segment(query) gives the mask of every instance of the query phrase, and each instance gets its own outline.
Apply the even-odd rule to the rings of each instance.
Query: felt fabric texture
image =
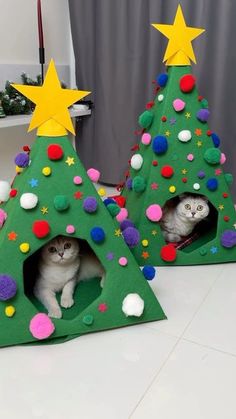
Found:
[[[137,245],[131,249],[139,265],[147,264],[156,265],[186,265],[219,263],[236,261],[236,245],[229,247],[223,246],[221,238],[223,233],[229,230],[234,233],[236,226],[236,214],[228,186],[230,178],[223,173],[224,154],[220,151],[217,134],[210,131],[206,120],[209,115],[208,109],[202,110],[203,97],[199,96],[196,85],[196,78],[192,76],[191,66],[173,66],[167,68],[168,79],[164,87],[158,87],[154,105],[151,110],[153,115],[153,121],[149,128],[141,132],[137,153],[143,157],[143,163],[140,170],[134,170],[131,166],[121,196],[125,198],[130,220],[139,231],[141,239]],[[184,193],[195,193],[203,195],[208,199],[211,206],[210,222],[203,223],[200,233],[196,239],[190,240],[188,244],[181,249],[175,249],[172,245],[167,248],[159,223],[162,218],[149,217],[149,208],[156,204],[162,208],[168,200],[177,197]],[[138,176],[142,177],[146,185],[145,190],[138,191],[132,187],[133,179]],[[180,112],[173,109],[173,103],[177,98],[185,102],[185,108]],[[151,136],[152,140],[147,142],[142,140]],[[148,245],[142,246],[148,240]]]
[[[15,177],[12,187],[18,193],[0,206],[7,217],[0,231],[0,274],[13,278],[17,286],[16,296],[0,302],[2,314],[0,320],[0,346],[14,345],[23,343],[44,342],[52,343],[66,340],[82,334],[145,322],[164,319],[165,315],[148,283],[135,260],[102,200],[99,196],[71,144],[68,136],[53,137],[37,136],[30,152],[31,164]],[[95,279],[78,285],[75,292],[75,305],[69,309],[63,309],[63,317],[59,320],[53,319],[49,322],[45,316],[35,317],[38,313],[47,313],[45,308],[32,296],[32,286],[34,279],[34,257],[42,246],[57,235],[69,235],[86,241],[94,251],[106,270],[106,277],[103,290],[99,285],[99,281]],[[138,294],[144,302],[144,310],[140,317],[126,316],[122,310],[123,298],[132,293]],[[26,193],[34,193],[38,199],[37,205],[33,208],[25,210],[20,204],[20,197]],[[8,305],[14,307],[15,313],[13,317],[8,317],[4,312]]]

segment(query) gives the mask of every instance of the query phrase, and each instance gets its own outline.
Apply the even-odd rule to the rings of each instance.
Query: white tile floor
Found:
[[[63,344],[48,346],[16,347],[0,349],[0,418],[15,419],[207,419],[236,419],[236,264],[188,267],[158,268],[156,278],[151,285],[168,317],[168,320],[84,336]]]

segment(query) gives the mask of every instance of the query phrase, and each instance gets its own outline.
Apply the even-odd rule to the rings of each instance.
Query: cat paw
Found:
[[[62,318],[62,313],[60,308],[58,307],[59,308],[54,308],[49,311],[48,314],[49,317],[58,319]]]
[[[72,297],[64,296],[62,294],[61,301],[61,307],[65,308],[69,308],[73,306],[74,305],[74,301]]]

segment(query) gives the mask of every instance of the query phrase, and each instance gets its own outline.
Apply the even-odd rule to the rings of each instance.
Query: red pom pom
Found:
[[[228,193],[224,193],[221,195],[225,198],[229,197],[228,196]]]
[[[47,150],[48,158],[51,160],[60,160],[63,156],[64,153],[62,147],[60,145],[56,144],[52,144],[50,145],[49,145]]]
[[[167,166],[163,166],[161,170],[161,175],[166,178],[169,178],[173,176],[174,172],[173,168],[171,166],[165,165]]]
[[[28,145],[24,145],[23,147],[23,151],[28,152],[30,152],[30,147]]]
[[[125,197],[121,196],[111,196],[111,198],[115,200],[118,206],[122,208],[125,207],[126,199]]]
[[[160,255],[161,255],[162,260],[166,261],[167,262],[172,262],[176,259],[177,253],[177,252],[173,244],[167,244],[169,245],[164,245],[161,249]]]
[[[201,101],[205,98],[203,96],[199,95],[198,97],[198,101]]]
[[[181,179],[183,180],[182,181],[183,183],[187,183],[187,178],[185,177]]]
[[[12,189],[9,194],[11,198],[12,197],[15,197],[17,194],[17,190],[16,189]]]
[[[157,166],[158,165],[158,161],[154,160],[152,163],[153,166]]]
[[[226,216],[223,217],[224,221],[228,222],[230,219],[230,217],[226,215]]]
[[[166,116],[162,116],[161,120],[163,121],[161,122],[166,122],[167,121],[167,117]]]
[[[43,238],[47,236],[48,235],[50,231],[50,227],[48,222],[43,220],[41,221],[36,221],[33,223],[32,230],[36,237],[41,238]]]
[[[207,132],[207,136],[211,136],[212,135],[212,131],[211,130],[207,130],[206,134]]]
[[[186,76],[181,77],[180,82],[180,88],[182,92],[188,93],[192,91],[195,86],[195,78],[190,74],[184,75]]]
[[[150,109],[154,106],[155,102],[153,101],[151,101],[146,104],[146,109]]]

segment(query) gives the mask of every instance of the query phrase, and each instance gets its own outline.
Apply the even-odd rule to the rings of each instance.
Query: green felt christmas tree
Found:
[[[146,264],[159,265],[186,265],[236,261],[236,222],[235,211],[229,187],[233,177],[229,174],[224,174],[222,166],[225,160],[225,156],[220,149],[220,140],[217,134],[209,130],[207,121],[210,114],[207,100],[198,94],[195,78],[192,74],[190,59],[195,62],[191,41],[204,31],[200,29],[187,27],[179,5],[173,25],[152,25],[169,38],[169,42],[164,59],[167,63],[167,73],[160,75],[157,79],[157,93],[154,101],[148,103],[145,111],[139,116],[139,123],[142,129],[141,141],[130,161],[130,169],[122,195],[126,200],[126,206],[130,220],[134,223],[140,234],[140,243],[132,248],[133,254],[140,265]],[[205,220],[196,226],[191,235],[176,243],[165,241],[161,222],[165,209],[169,206],[176,206],[181,199],[182,194],[200,195],[207,198],[210,209],[210,214]]]
[[[93,170],[87,173],[75,152],[67,135],[67,130],[74,132],[67,106],[89,93],[61,88],[53,62],[51,62],[42,88],[13,85],[37,105],[31,122],[30,129],[38,127],[37,136],[31,150],[27,147],[16,156],[17,174],[10,189],[2,181],[0,187],[0,198],[2,202],[0,210],[0,326],[0,346],[37,342],[52,342],[62,341],[85,333],[125,326],[143,322],[164,319],[165,316],[147,281],[125,243],[92,183],[91,178],[98,174]],[[46,310],[33,295],[32,289],[35,279],[35,264],[37,253],[43,245],[58,235],[72,236],[85,241],[96,254],[106,271],[104,287],[100,288],[99,279],[93,278],[89,281],[79,283],[74,294],[75,304],[69,309],[63,309],[62,319],[49,319]]]

